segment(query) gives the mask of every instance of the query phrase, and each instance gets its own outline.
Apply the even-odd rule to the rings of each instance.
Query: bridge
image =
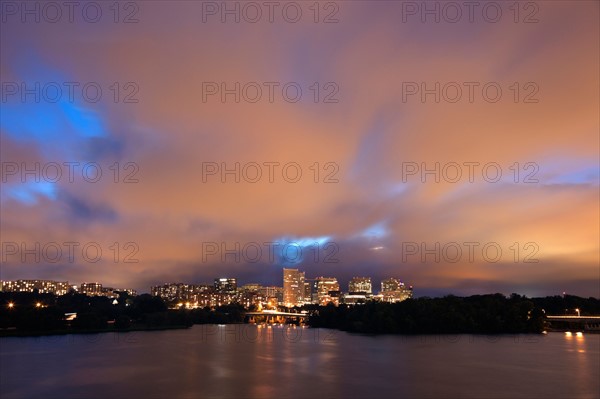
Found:
[[[249,323],[266,323],[299,324],[303,322],[308,318],[309,314],[305,312],[303,313],[280,312],[280,311],[263,310],[262,312],[246,312],[246,321]]]
[[[577,331],[600,332],[600,316],[591,316],[547,315],[546,320],[550,325],[550,330],[559,331]]]

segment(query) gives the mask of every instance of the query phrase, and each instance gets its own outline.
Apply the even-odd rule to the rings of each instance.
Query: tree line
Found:
[[[488,334],[507,333],[540,333],[546,328],[545,315],[575,314],[575,308],[582,315],[600,315],[600,299],[566,295],[538,298],[529,298],[515,294],[508,297],[499,294],[459,297],[451,295],[439,298],[420,297],[396,303],[368,302],[362,305],[319,306],[309,305],[296,310],[308,310],[310,315],[306,324],[312,327],[331,328],[360,333],[443,334],[474,333]],[[186,328],[196,324],[227,324],[244,322],[246,309],[240,304],[230,304],[213,308],[183,309],[172,309],[175,303],[165,302],[162,298],[145,294],[131,297],[123,291],[116,300],[102,296],[89,296],[73,292],[60,296],[35,292],[0,292],[0,335],[21,335],[55,333],[116,331],[174,328]],[[77,313],[76,317],[71,320],[66,316],[70,313]]]
[[[42,294],[35,292],[0,292],[0,335],[21,335],[55,333],[118,331],[177,328],[186,328],[196,324],[214,323],[219,324],[243,322],[243,308],[239,305],[229,305],[211,309],[178,310],[168,308],[168,303],[159,297],[148,295],[130,296],[124,292],[115,299],[102,296],[89,296],[73,292],[60,296],[52,294]],[[68,313],[76,313],[76,317],[69,321]]]
[[[600,300],[593,298],[582,298],[574,296],[557,296],[541,298],[529,298],[515,294],[508,297],[500,294],[459,297],[451,295],[440,298],[417,298],[394,303],[369,302],[360,306],[323,306],[313,308],[308,323],[312,327],[333,328],[351,332],[364,333],[441,334],[473,333],[478,334],[521,333],[541,333],[546,328],[545,319],[546,314],[560,315],[565,314],[574,314],[576,308],[580,310],[581,315],[592,314],[600,315]]]

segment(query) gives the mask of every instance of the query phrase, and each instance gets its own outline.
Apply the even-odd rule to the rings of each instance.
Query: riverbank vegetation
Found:
[[[114,331],[130,331],[187,328],[195,324],[213,323],[218,324],[243,322],[243,308],[238,305],[223,306],[212,310],[208,309],[180,310],[168,309],[167,304],[160,298],[145,294],[137,296],[130,296],[125,293],[120,294],[118,299],[101,296],[90,296],[74,293],[58,296],[51,294],[44,294],[24,292],[0,292],[0,336],[19,336],[76,333],[92,333]]]
[[[310,316],[306,324],[312,327],[330,328],[360,333],[438,334],[474,333],[479,334],[520,333],[539,333],[545,329],[545,315],[575,314],[575,308],[581,315],[600,314],[600,300],[566,295],[541,298],[529,298],[515,294],[507,297],[501,294],[491,294],[466,297],[448,296],[437,298],[424,297],[395,303],[368,302],[364,305],[350,306],[324,306],[310,305],[290,311],[306,310]],[[246,310],[239,304],[230,304],[213,308],[183,309],[172,309],[161,298],[145,294],[132,297],[123,292],[117,299],[100,296],[88,296],[73,292],[60,296],[49,294],[18,292],[0,292],[0,336],[17,336],[118,331],[154,330],[190,327],[194,324],[230,324],[243,322]]]
[[[466,297],[448,296],[440,298],[425,298],[410,299],[396,303],[370,302],[360,306],[329,306],[313,308],[308,323],[312,327],[333,328],[351,332],[366,333],[431,334],[456,334],[461,333],[484,334],[517,333],[540,333],[545,329],[545,314],[572,314],[576,308],[583,314],[600,314],[600,300],[593,298],[586,299],[573,296],[561,296],[541,298],[529,298],[514,294],[509,297],[499,294],[467,296]]]

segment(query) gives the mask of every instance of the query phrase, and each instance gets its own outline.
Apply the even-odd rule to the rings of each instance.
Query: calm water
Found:
[[[276,327],[268,329],[250,325],[226,326],[196,326],[188,330],[30,338],[0,338],[0,398],[207,398],[211,397],[304,398],[528,398],[598,398],[600,394],[600,335],[566,336],[561,333],[551,333],[546,336],[510,336],[492,337],[463,335],[455,336],[362,336],[327,330]]]

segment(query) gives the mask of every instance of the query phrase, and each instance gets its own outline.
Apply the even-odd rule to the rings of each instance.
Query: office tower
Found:
[[[332,277],[318,277],[317,280],[317,287],[318,303],[323,306],[333,302],[334,306],[339,304],[340,288],[336,278]]]
[[[398,279],[394,278],[390,278],[388,279],[382,280],[381,287],[381,292],[382,300],[386,302],[399,302],[407,299],[412,298],[413,292],[413,287],[411,286],[408,287],[402,282]]]
[[[305,273],[297,270],[299,269],[289,269],[283,268],[283,301],[285,306],[299,306],[304,303],[305,287]]]
[[[236,293],[237,289],[237,279],[233,278],[218,278],[214,280],[214,285],[216,293],[228,294],[232,295]]]
[[[349,293],[362,293],[366,295],[372,295],[372,285],[370,277],[353,277],[349,283],[348,288]]]

